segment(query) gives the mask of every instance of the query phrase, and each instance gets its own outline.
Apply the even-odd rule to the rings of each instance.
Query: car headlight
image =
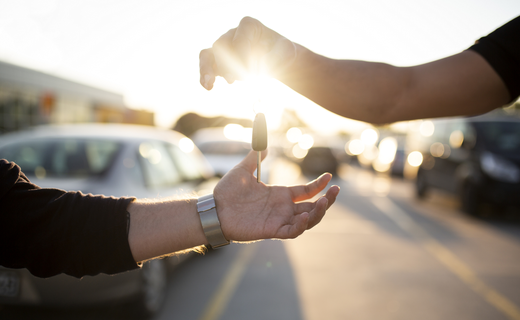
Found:
[[[501,181],[515,183],[520,182],[520,169],[512,163],[507,160],[488,152],[486,152],[481,155],[480,161],[482,169],[486,173],[490,176],[496,179]]]

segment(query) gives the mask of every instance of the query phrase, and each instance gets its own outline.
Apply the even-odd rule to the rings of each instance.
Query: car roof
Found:
[[[237,145],[249,146],[252,144],[249,142],[237,140],[232,140],[226,139],[228,140],[220,140],[204,141],[197,144],[197,145],[202,146],[216,144],[223,146],[230,145],[230,146]]]
[[[0,145],[26,140],[47,139],[51,139],[67,137],[74,138],[95,138],[104,139],[108,138],[119,141],[131,141],[149,139],[162,140],[176,143],[185,136],[173,130],[141,125],[113,124],[91,123],[87,124],[48,125],[39,126],[16,132],[0,135]]]

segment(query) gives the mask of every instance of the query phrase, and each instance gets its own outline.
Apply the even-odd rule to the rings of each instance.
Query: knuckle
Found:
[[[246,25],[257,24],[258,22],[259,21],[249,16],[246,16],[242,18],[240,22],[240,25]]]
[[[199,59],[202,60],[206,58],[207,58],[207,57],[209,53],[208,51],[212,50],[210,49],[204,49],[200,51],[199,55]]]
[[[212,48],[214,52],[218,52],[216,51],[218,50],[224,46],[223,41],[220,37],[218,40],[213,43]]]
[[[243,18],[242,19],[240,23],[239,28],[239,29],[243,31],[250,36],[258,37],[261,33],[260,29],[261,30],[263,26],[259,21],[253,18],[247,16]]]
[[[233,37],[236,29],[234,28],[232,28],[222,35],[214,42],[212,47],[213,49],[217,48],[221,48],[226,46]]]

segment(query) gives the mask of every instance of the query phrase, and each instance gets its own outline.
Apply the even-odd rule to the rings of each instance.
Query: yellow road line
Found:
[[[520,320],[520,308],[505,297],[487,285],[475,275],[472,269],[460,260],[448,249],[431,236],[408,216],[408,214],[388,198],[381,197],[372,199],[373,204],[382,212],[395,222],[398,226],[417,240],[438,260],[468,286],[474,291],[481,296],[490,304],[509,318],[515,320]]]
[[[203,314],[198,320],[218,320],[224,312],[240,281],[252,256],[258,245],[242,245],[231,267],[210,300]]]

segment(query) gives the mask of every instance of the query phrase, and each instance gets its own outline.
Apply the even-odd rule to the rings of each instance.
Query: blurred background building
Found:
[[[125,105],[124,97],[120,94],[65,79],[41,72],[3,62],[0,62],[0,133],[10,132],[41,124],[81,123],[88,122],[103,122],[126,123],[149,125],[154,125],[154,112],[130,109]]]

